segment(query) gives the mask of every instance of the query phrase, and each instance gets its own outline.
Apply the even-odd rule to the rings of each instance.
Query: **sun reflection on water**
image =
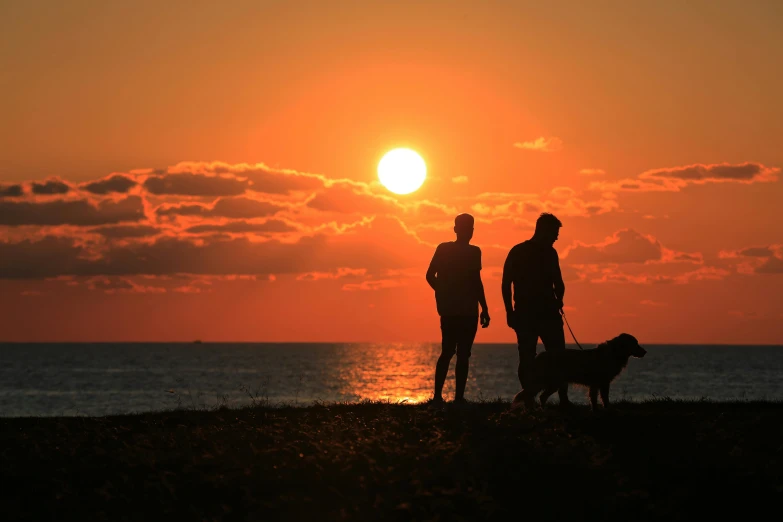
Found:
[[[397,402],[419,403],[428,400],[432,395],[435,362],[439,354],[439,348],[431,343],[419,344],[376,344],[364,350],[354,350],[349,346],[343,347],[339,373],[337,394],[343,396],[353,396],[359,399],[379,400]],[[453,393],[453,382],[446,385],[445,393]]]

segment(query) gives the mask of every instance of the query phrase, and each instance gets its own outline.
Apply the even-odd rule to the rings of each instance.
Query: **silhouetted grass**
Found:
[[[385,403],[321,404],[305,408],[260,406],[236,410],[178,411],[100,418],[36,418],[0,419],[0,472],[7,482],[0,492],[2,520],[432,520],[696,520],[723,515],[745,519],[765,512],[778,513],[783,495],[783,404],[766,402],[712,403],[660,399],[643,403],[618,403],[613,411],[593,414],[580,406],[566,413],[553,408],[532,413],[507,413],[508,403],[497,401],[434,409],[424,405],[401,405]]]

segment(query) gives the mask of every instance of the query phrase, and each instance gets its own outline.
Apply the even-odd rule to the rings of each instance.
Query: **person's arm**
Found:
[[[478,274],[479,303],[482,310],[480,314],[480,323],[483,328],[487,328],[490,323],[490,316],[488,310],[483,283],[481,280],[480,274]]]
[[[504,264],[501,287],[503,300],[507,318],[507,325],[512,328],[513,320],[512,286],[513,275],[512,256],[510,251]]]
[[[481,307],[484,312],[488,313],[488,307],[485,296],[485,292],[482,280],[481,279],[480,272],[477,276],[478,281],[479,295],[479,303]]]
[[[480,272],[482,267],[481,258],[481,252],[479,249],[478,254],[478,265],[475,274],[478,298],[481,309],[480,320],[482,327],[485,328],[489,326],[490,318],[488,310],[488,307],[485,296],[485,292]]]
[[[436,276],[438,271],[438,249],[436,249],[426,274],[426,279],[428,283],[432,289],[437,291],[437,287],[438,281]]]
[[[555,250],[554,257],[554,293],[557,300],[559,310],[563,307],[563,299],[565,291],[565,285],[563,280],[559,263],[559,258],[557,253]]]

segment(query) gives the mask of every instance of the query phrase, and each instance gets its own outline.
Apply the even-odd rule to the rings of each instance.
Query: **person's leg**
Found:
[[[517,337],[519,358],[518,367],[518,377],[520,384],[523,389],[532,385],[532,368],[536,353],[536,349],[538,338],[538,333],[533,324],[528,321],[519,321],[516,325],[515,332]]]
[[[460,317],[460,321],[458,333],[456,353],[457,357],[455,372],[456,382],[455,401],[459,401],[464,400],[464,394],[469,371],[469,362],[471,354],[472,345],[476,336],[478,325],[478,317]]]
[[[562,319],[559,315],[543,323],[541,330],[541,339],[546,351],[565,351],[565,339]],[[568,405],[570,401],[567,394],[568,388],[568,383],[566,383],[557,390],[561,405]]]
[[[450,362],[456,350],[457,344],[457,338],[454,331],[454,322],[452,317],[441,317],[442,343],[442,352],[436,364],[435,380],[434,399],[437,401],[442,400],[442,391],[447,375]]]

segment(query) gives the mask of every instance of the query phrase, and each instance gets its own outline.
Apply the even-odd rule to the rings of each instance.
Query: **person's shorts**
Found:
[[[442,335],[442,350],[451,354],[457,353],[458,356],[470,356],[473,342],[477,333],[478,325],[478,316],[444,316],[440,319]]]

